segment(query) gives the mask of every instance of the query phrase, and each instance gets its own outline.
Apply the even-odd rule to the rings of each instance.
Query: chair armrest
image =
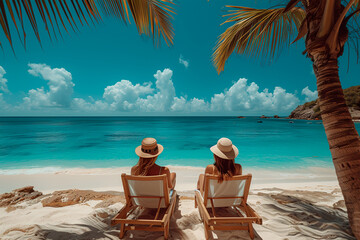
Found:
[[[252,217],[256,217],[257,219],[256,223],[262,225],[262,219],[251,206],[246,203],[246,206],[245,207],[247,211],[247,214],[251,215],[249,216]]]
[[[205,206],[203,201],[202,201],[203,199],[199,191],[195,191],[195,201],[197,201],[197,206],[198,204],[199,211],[201,211],[203,218],[203,220],[207,223],[209,222],[210,216]]]
[[[111,220],[111,224],[112,226],[115,225],[119,223],[118,220],[122,219],[126,219],[127,218],[127,214],[132,210],[133,210],[134,206],[125,205],[125,206],[122,207],[122,208],[115,217]]]

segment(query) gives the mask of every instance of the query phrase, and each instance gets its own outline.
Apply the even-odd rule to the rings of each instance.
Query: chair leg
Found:
[[[121,240],[124,236],[126,232],[125,228],[125,224],[121,224],[120,231],[119,239],[120,238]]]
[[[208,240],[209,238],[209,228],[207,224],[206,225],[205,220],[203,223],[204,225],[205,239]]]
[[[249,234],[251,239],[254,239],[254,231],[252,223],[250,223],[248,224],[248,228]]]
[[[170,223],[168,221],[168,223],[164,228],[164,236],[165,240],[167,240],[169,237],[169,227]]]

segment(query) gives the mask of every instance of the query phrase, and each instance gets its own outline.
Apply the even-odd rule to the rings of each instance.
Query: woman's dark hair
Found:
[[[219,173],[218,182],[220,183],[223,181],[227,178],[229,178],[235,175],[236,173],[236,169],[234,159],[228,160],[230,159],[225,159],[221,158],[214,154],[215,163],[214,164]]]

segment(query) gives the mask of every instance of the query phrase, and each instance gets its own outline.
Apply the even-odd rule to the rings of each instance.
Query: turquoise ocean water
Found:
[[[229,137],[239,149],[240,153],[236,161],[240,163],[245,167],[277,169],[293,168],[305,168],[310,166],[323,167],[332,167],[332,162],[325,134],[321,121],[314,121],[296,120],[292,123],[285,119],[262,119],[263,123],[257,123],[258,117],[248,117],[244,119],[233,117],[35,117],[23,118],[0,118],[0,170],[54,167],[69,168],[77,167],[81,168],[120,167],[134,165],[138,159],[134,152],[135,147],[139,145],[144,137],[155,137],[165,148],[158,160],[159,164],[166,165],[195,166],[205,166],[213,161],[212,154],[209,149],[221,137]],[[356,124],[358,130],[360,125]]]

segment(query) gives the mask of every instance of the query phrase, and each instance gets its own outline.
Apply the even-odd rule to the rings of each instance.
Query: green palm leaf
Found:
[[[278,50],[285,46],[290,44],[290,37],[297,32],[301,24],[305,17],[305,11],[300,8],[293,8],[286,12],[284,12],[284,8],[272,9],[256,9],[243,7],[227,6],[233,9],[228,11],[232,13],[224,16],[229,16],[229,19],[223,23],[236,22],[227,29],[219,38],[213,54],[213,61],[217,70],[219,73],[224,70],[225,63],[234,50],[239,54],[243,54],[255,57],[260,57],[260,56],[273,58]]]
[[[169,0],[0,0],[0,23],[2,31],[13,48],[13,38],[12,40],[13,31],[16,31],[22,43],[26,46],[26,38],[28,29],[25,28],[26,22],[30,22],[31,28],[39,42],[41,42],[39,27],[39,21],[43,23],[50,38],[61,36],[63,31],[69,33],[69,28],[73,31],[78,31],[78,25],[82,25],[102,21],[102,15],[108,15],[115,16],[123,20],[125,23],[130,22],[129,11],[140,33],[154,38],[158,43],[162,37],[168,45],[173,44],[173,38],[174,34],[171,20],[175,10],[170,6],[174,4]],[[2,43],[0,40],[0,45],[2,48]],[[10,27],[12,23],[14,27]]]

